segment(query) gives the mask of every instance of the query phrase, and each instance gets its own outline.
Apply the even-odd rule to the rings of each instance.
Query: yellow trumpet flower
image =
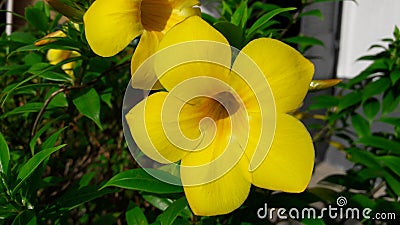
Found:
[[[144,70],[140,67],[137,72],[154,72],[166,91],[153,93],[133,107],[125,116],[134,141],[144,154],[156,161],[164,164],[180,161],[180,178],[189,204],[194,214],[210,216],[229,213],[241,206],[249,194],[251,185],[272,190],[288,192],[302,192],[307,186],[311,178],[314,161],[314,149],[311,137],[305,126],[289,113],[299,107],[307,93],[314,71],[313,64],[293,48],[277,40],[266,38],[257,39],[252,41],[236,54],[232,54],[229,44],[225,37],[203,20],[197,16],[189,18],[169,30],[162,39],[154,60],[154,66]]]
[[[140,41],[134,54],[132,60],[132,72],[134,72],[141,63],[147,58],[154,53],[158,46],[159,42],[167,31],[176,24],[191,16],[200,14],[199,8],[193,7],[199,4],[198,0],[100,0],[96,0],[89,8],[84,16],[85,33],[89,44],[95,53],[101,56],[106,57],[112,56],[116,54],[126,47],[133,39],[141,35]]]

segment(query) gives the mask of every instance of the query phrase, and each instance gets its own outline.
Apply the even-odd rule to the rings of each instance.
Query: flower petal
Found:
[[[143,63],[147,59],[155,53],[159,45],[159,43],[163,36],[162,32],[150,31],[144,31],[141,36],[140,41],[133,55],[131,62],[131,73],[133,77],[137,70]],[[140,73],[136,75],[132,83],[135,88],[148,89],[148,87],[154,87],[150,89],[156,90],[163,89],[162,85],[158,82],[157,77],[154,73],[142,73],[140,70]],[[144,70],[149,70],[153,67],[149,64],[150,65],[145,65],[146,69]],[[151,61],[147,63],[152,63]]]
[[[108,0],[96,0],[88,9],[84,16],[84,20],[86,37],[90,46],[96,54],[105,57],[113,56],[123,49],[136,37],[142,33],[144,27],[141,25],[140,12],[140,8],[141,0],[113,0],[112,2]]]
[[[210,183],[195,186],[183,187],[191,209],[197,215],[206,216],[210,216],[230,213],[241,206],[246,199],[249,193],[251,185],[249,177],[246,173],[246,170],[248,166],[248,161],[243,158],[242,160],[221,178]],[[183,165],[189,159],[183,159],[182,161]],[[203,173],[212,173],[212,170],[207,170]],[[181,168],[181,174],[185,172]]]
[[[154,0],[142,0],[141,7],[141,18],[143,26],[146,30],[151,31],[156,31],[165,33],[172,27],[185,19],[190,16],[199,15],[199,8],[192,8],[200,3],[196,0],[182,1]]]
[[[252,173],[252,183],[256,186],[263,188],[288,192],[302,192],[307,186],[311,178],[314,161],[314,147],[310,135],[307,130],[301,122],[290,115],[284,114],[277,114],[277,124],[275,136],[270,150],[267,156],[260,166]]]
[[[164,131],[162,120],[163,119],[162,114],[164,103],[167,98],[168,94],[167,92],[158,92],[151,95],[132,108],[126,116],[126,119],[132,136],[140,150],[142,150],[147,156],[156,161],[162,163],[168,163],[175,162],[179,160],[188,153],[170,142]]]
[[[203,130],[206,134],[211,133],[215,133],[214,138],[209,145],[202,144],[206,147],[185,156],[181,161],[181,178],[185,193],[191,208],[195,214],[208,216],[228,213],[236,209],[244,202],[248,195],[250,188],[250,174],[248,171],[248,160],[244,155],[243,138],[246,142],[247,133],[248,129],[242,127],[247,119],[244,114],[243,108],[239,108],[233,115],[228,116],[222,112],[212,111],[213,113],[209,115],[213,120],[215,126],[203,126]],[[210,109],[212,108],[216,109],[220,107],[216,106],[209,105]]]
[[[231,62],[231,51],[228,43],[224,36],[217,31],[206,22],[199,17],[194,16],[187,19],[170,29],[165,35],[160,43],[160,47],[161,51],[158,52],[155,61],[155,69],[161,83],[168,91],[181,82],[194,77],[203,76],[213,77],[222,80],[227,79]]]
[[[308,90],[314,71],[313,64],[297,51],[296,50],[280,41],[268,38],[261,38],[252,41],[243,48],[241,52],[252,58],[265,75],[272,90],[275,100],[277,111],[285,113],[290,112],[298,108],[301,104]],[[239,55],[234,63],[234,67],[245,67],[244,62],[240,62],[243,55]]]

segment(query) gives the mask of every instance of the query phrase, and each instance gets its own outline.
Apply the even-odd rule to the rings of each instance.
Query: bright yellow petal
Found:
[[[131,72],[134,77],[136,70],[143,64],[143,62],[156,52],[157,48],[158,50],[159,43],[164,34],[154,31],[144,31],[141,36],[140,41],[133,55],[131,63]],[[163,88],[161,84],[157,80],[157,76],[153,73],[137,73],[135,78],[133,80],[132,84],[134,88],[149,89],[145,87],[153,87],[152,90],[158,90]],[[152,66],[147,64],[146,67],[150,70]]]
[[[165,131],[163,120],[168,123],[168,119],[162,118],[163,104],[167,100],[168,92],[158,92],[151,95],[132,108],[126,116],[126,118],[130,131],[135,142],[141,151],[143,151],[147,156],[160,163],[168,163],[175,162],[181,159],[181,158],[188,153],[170,142],[164,131]],[[171,120],[172,118],[177,115],[170,115]],[[167,117],[168,113],[166,113]]]
[[[279,112],[287,113],[297,109],[301,104],[308,90],[314,71],[313,64],[297,51],[296,50],[280,41],[268,38],[261,38],[252,41],[242,49],[242,53],[246,54],[255,61],[258,66],[265,75],[272,90],[275,99],[275,103]],[[239,55],[234,63],[234,67],[245,67],[241,61],[243,55]]]
[[[248,168],[248,161],[243,159],[239,161],[239,163],[223,176],[219,179],[209,183],[197,186],[184,187],[184,191],[192,211],[197,215],[206,216],[210,216],[230,213],[241,206],[246,199],[249,193],[251,185],[246,169]],[[203,173],[212,173],[212,170],[207,170]],[[184,159],[182,162],[184,165],[187,159]],[[185,172],[181,168],[181,174]]]
[[[191,78],[202,76],[213,77],[225,81],[227,80],[231,61],[231,51],[228,43],[224,36],[199,17],[193,16],[174,27],[165,35],[160,43],[159,51],[156,56],[155,63],[155,69],[161,83],[167,90],[171,90],[178,84]]]
[[[53,49],[49,49],[46,56],[51,65],[55,65],[59,63],[64,60],[68,59],[70,57],[71,53],[72,52],[67,50]]]
[[[194,0],[184,1],[153,0],[142,0],[141,9],[141,18],[143,26],[146,30],[151,31],[156,31],[165,33],[172,27],[186,18],[190,16],[199,15],[199,9],[192,7],[199,4],[199,2]]]
[[[189,154],[184,157],[181,162],[181,179],[184,186],[185,194],[188,200],[190,206],[194,213],[198,215],[210,216],[228,213],[238,208],[244,202],[248,195],[251,186],[250,179],[250,174],[248,171],[248,160],[243,154],[243,148],[240,143],[240,127],[231,130],[232,126],[230,122],[235,123],[232,117],[221,118],[215,121],[217,130],[214,139],[210,145],[203,149]],[[204,131],[209,133],[209,128]]]
[[[140,18],[140,8],[141,0],[115,0],[111,1],[107,0],[96,0],[88,9],[84,16],[85,31],[86,37],[90,46],[96,54],[105,57],[113,56],[123,49],[136,37],[142,33],[143,29]]]
[[[277,114],[277,124],[275,136],[270,150],[267,156],[260,166],[252,173],[252,183],[256,186],[263,188],[288,192],[302,192],[307,186],[311,178],[314,162],[314,147],[310,135],[307,130],[301,122],[290,115],[284,114]]]

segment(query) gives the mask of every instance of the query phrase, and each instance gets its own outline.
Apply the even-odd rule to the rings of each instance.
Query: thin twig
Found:
[[[49,97],[44,103],[35,120],[31,131],[31,138],[33,137],[36,132],[37,127],[45,111],[49,104],[54,98],[54,97],[60,93],[65,92],[76,89],[80,89],[88,87],[95,84],[98,81],[105,75],[113,71],[123,67],[129,64],[130,62],[131,61],[127,61],[125,62],[110,68],[106,70],[97,77],[89,82],[79,86],[74,86],[64,87],[52,93]]]

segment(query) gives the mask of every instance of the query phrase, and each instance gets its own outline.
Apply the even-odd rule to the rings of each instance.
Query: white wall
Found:
[[[338,66],[337,71],[338,76],[342,78],[349,78],[353,77],[366,68],[369,63],[367,62],[356,62],[356,59],[364,55],[373,53],[379,51],[378,49],[369,51],[367,50],[372,44],[381,43],[380,39],[388,37],[392,37],[392,33],[395,25],[400,26],[400,0],[357,0],[357,3],[348,0],[343,2],[342,23]]]

